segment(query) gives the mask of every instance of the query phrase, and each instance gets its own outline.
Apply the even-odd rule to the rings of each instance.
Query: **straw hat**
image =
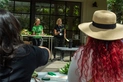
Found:
[[[95,11],[93,15],[92,22],[90,22],[82,23],[78,25],[79,29],[87,35],[94,38],[102,40],[113,40],[122,39],[123,37],[123,25],[121,24],[116,23],[116,17],[115,13],[112,12],[107,10],[98,10],[96,11]]]

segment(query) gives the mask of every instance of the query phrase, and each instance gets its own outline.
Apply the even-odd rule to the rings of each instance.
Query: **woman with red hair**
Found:
[[[116,23],[116,16],[113,12],[105,10],[98,10],[94,12],[92,20],[94,20],[91,22],[83,23],[78,26],[80,30],[88,36],[87,39],[87,43],[83,46],[78,49],[75,53],[70,65],[68,73],[68,82],[123,82],[123,45],[122,41],[121,41],[123,37],[122,32],[123,34],[123,25]]]

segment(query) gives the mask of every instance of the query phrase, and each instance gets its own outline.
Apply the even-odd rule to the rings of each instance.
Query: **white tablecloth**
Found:
[[[48,81],[41,81],[44,82],[67,82],[67,75],[63,74],[61,74],[58,72],[53,72],[57,75],[54,76],[48,75],[47,72],[38,72],[38,78],[41,79],[43,78],[41,77],[50,77],[50,80]],[[34,77],[33,79],[32,77],[31,82],[35,82]]]

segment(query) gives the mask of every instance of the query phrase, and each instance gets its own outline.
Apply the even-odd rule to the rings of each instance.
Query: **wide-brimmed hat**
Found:
[[[117,20],[115,13],[112,12],[107,10],[99,10],[95,11],[93,15],[92,22],[90,22],[82,23],[78,25],[79,29],[87,35],[94,38],[102,40],[113,40],[122,39],[123,37],[123,25],[121,24],[116,23],[116,18]]]

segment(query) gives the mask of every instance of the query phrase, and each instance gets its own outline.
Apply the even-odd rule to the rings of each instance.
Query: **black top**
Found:
[[[58,32],[60,32],[60,34],[56,35],[54,35],[55,37],[60,38],[64,38],[64,29],[65,29],[64,25],[58,26],[57,24],[54,29]]]
[[[14,61],[10,64],[11,68],[11,69],[9,68],[4,69],[6,68],[4,68],[0,70],[0,82],[30,82],[32,74],[37,67],[45,65],[48,61],[49,55],[48,51],[45,49],[40,48],[36,46],[26,45],[23,47],[21,47],[17,49],[18,53],[15,55],[20,56],[22,57],[18,57],[17,59],[17,57],[12,60]]]

